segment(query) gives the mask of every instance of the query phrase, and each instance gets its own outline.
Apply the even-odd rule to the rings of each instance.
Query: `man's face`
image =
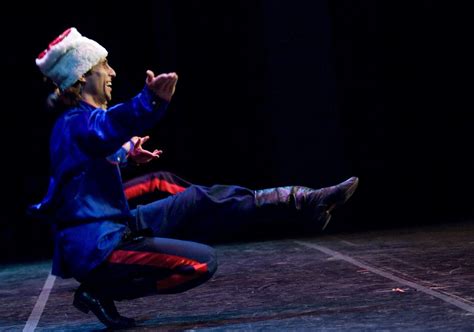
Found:
[[[116,75],[115,71],[110,66],[107,61],[107,59],[104,59],[96,65],[90,70],[89,74],[85,76],[85,84],[83,88],[83,93],[86,93],[91,96],[96,104],[101,106],[105,109],[112,96],[112,81]]]

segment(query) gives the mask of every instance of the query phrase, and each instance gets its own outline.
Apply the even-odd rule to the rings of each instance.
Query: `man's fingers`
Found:
[[[166,73],[161,74],[155,77],[151,71],[147,71],[147,76],[148,74],[147,81],[148,87],[158,96],[162,98],[167,101],[170,101],[175,91],[176,83],[178,79],[178,75],[174,72]]]
[[[147,76],[146,81],[149,85],[150,84],[152,83],[154,78],[155,78],[155,76],[153,72],[154,71],[148,70],[147,69],[146,74]]]
[[[173,89],[175,83],[174,82],[172,79],[169,80],[163,83],[162,90],[167,93],[170,93]]]
[[[173,77],[175,78],[171,78],[164,83],[163,86],[163,90],[167,92],[168,93],[173,93],[174,90],[176,86],[177,81],[177,77]]]
[[[155,84],[162,84],[166,83],[170,81],[176,81],[178,78],[177,74],[173,72],[171,73],[164,73],[154,77]]]

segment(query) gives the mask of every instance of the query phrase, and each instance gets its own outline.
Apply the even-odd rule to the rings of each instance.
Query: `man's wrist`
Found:
[[[133,151],[135,147],[135,144],[132,138],[131,140],[130,138],[129,143],[130,147],[129,148],[128,154],[129,154]]]

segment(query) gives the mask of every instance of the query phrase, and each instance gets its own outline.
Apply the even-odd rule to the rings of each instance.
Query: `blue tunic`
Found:
[[[58,118],[53,129],[50,142],[51,172],[50,184],[47,195],[40,204],[36,205],[36,209],[46,211],[55,225],[55,241],[53,263],[53,274],[66,278],[73,277],[80,280],[90,271],[102,262],[120,242],[127,222],[132,216],[124,194],[119,165],[107,157],[113,154],[134,135],[139,135],[156,124],[166,111],[168,103],[155,97],[146,86],[139,94],[126,103],[118,104],[106,110],[96,108],[84,102],[66,111]]]

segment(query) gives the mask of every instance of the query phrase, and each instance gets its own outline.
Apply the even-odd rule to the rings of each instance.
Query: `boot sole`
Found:
[[[324,231],[332,217],[332,216],[328,211],[328,214],[325,221],[324,220],[323,224],[321,228],[321,231]]]
[[[343,204],[347,202],[354,193],[355,192],[357,188],[359,183],[359,179],[357,178],[355,178],[354,182],[347,189],[344,194],[344,199],[342,203],[340,204]]]
[[[358,178],[355,178],[354,182],[345,190],[343,195],[343,199],[331,205],[326,211],[329,213],[335,208],[338,206],[345,204],[355,192],[358,186],[359,180]]]
[[[333,204],[326,210],[327,215],[325,220],[319,222],[322,224],[321,231],[322,231],[326,228],[330,221],[332,216],[331,214],[332,210],[338,206],[342,205],[347,202],[354,193],[356,190],[358,186],[359,180],[358,178],[355,178],[354,182],[345,190],[343,198],[341,201]]]

